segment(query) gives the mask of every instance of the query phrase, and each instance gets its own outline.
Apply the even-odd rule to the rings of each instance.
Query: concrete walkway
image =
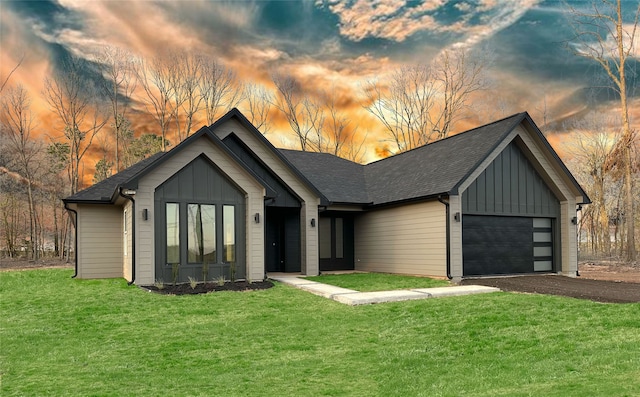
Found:
[[[477,285],[472,285],[401,290],[366,292],[362,292],[321,283],[304,279],[294,275],[280,275],[269,275],[270,279],[284,283],[305,291],[348,305],[358,305],[421,299],[496,292],[501,290],[497,288]]]

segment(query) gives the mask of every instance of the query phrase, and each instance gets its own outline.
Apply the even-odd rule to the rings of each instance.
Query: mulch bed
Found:
[[[640,302],[640,284],[633,283],[575,278],[553,275],[545,276],[525,276],[490,278],[464,279],[460,284],[465,285],[482,285],[500,288],[504,291],[558,295],[609,303],[631,303]]]
[[[249,283],[245,281],[227,282],[223,285],[219,285],[218,283],[198,283],[193,289],[190,284],[165,284],[161,289],[156,285],[142,286],[144,289],[161,294],[170,295],[187,295],[202,294],[220,291],[244,291],[263,290],[273,287],[273,283],[267,280]]]

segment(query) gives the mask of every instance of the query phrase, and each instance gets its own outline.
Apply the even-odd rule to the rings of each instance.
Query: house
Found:
[[[577,270],[576,210],[590,200],[527,113],[521,113],[364,166],[329,154],[277,149],[263,137],[236,108],[211,125],[200,130],[166,153],[159,153],[63,200],[77,226],[76,275],[81,278],[123,277],[135,284],[217,278],[221,276],[262,280],[267,272],[299,272],[310,276],[326,270],[348,269],[446,277],[455,281],[465,277],[502,274],[555,273],[574,275]]]

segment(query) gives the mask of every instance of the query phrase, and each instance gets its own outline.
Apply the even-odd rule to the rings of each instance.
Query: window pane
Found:
[[[533,241],[536,242],[550,242],[552,241],[550,232],[534,232],[533,235]]]
[[[201,205],[201,213],[202,235],[203,257],[202,262],[215,263],[217,262],[216,253],[216,235],[215,212],[215,205]]]
[[[202,257],[202,225],[200,215],[200,206],[197,204],[187,204],[188,214],[187,236],[188,246],[188,262],[192,263],[201,261]]]
[[[176,203],[166,203],[166,255],[166,259],[167,263],[180,263],[179,225],[179,205]]]
[[[235,207],[226,205],[223,208],[223,226],[224,254],[224,261],[229,263],[233,263],[236,261],[236,257],[235,232]]]
[[[188,245],[188,263],[216,262],[215,224],[215,205],[188,204],[188,231],[187,235]]]
[[[319,243],[320,259],[331,259],[331,218],[319,218]]]
[[[344,258],[343,239],[343,219],[341,218],[336,218],[335,221],[335,226],[336,254],[336,258]]]

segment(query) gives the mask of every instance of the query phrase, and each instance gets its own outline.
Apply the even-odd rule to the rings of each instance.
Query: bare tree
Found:
[[[4,80],[0,80],[1,81],[0,86],[0,93],[2,92],[7,85],[11,77],[15,72],[21,65],[24,60],[24,54],[7,76]]]
[[[58,215],[58,211],[62,198],[66,196],[65,179],[61,174],[65,170],[69,170],[68,166],[70,149],[68,143],[54,142],[47,147],[47,171],[44,183],[45,188],[49,195],[49,199],[53,210],[53,219],[54,251],[59,257],[69,259],[69,255],[70,249],[65,249],[65,245],[70,246],[70,240],[68,237],[71,227],[68,216],[67,211],[60,209],[60,215]]]
[[[80,172],[83,159],[94,139],[108,121],[108,117],[106,113],[98,91],[91,80],[86,77],[88,73],[85,64],[75,58],[69,58],[64,62],[63,69],[51,78],[45,78],[44,96],[54,114],[55,113],[62,123],[63,137],[69,145],[69,173],[71,189],[71,194],[76,193],[81,186]]]
[[[256,84],[246,84],[244,88],[243,103],[247,104],[244,107],[249,120],[256,128],[266,135],[270,128],[269,113],[271,109],[271,104],[274,100],[273,96],[264,86]]]
[[[621,171],[624,179],[625,203],[624,219],[626,224],[627,254],[627,260],[634,261],[638,258],[635,246],[635,220],[632,167],[633,158],[632,154],[635,138],[635,132],[631,130],[628,110],[627,85],[628,60],[633,57],[633,52],[640,13],[640,5],[634,5],[635,16],[632,23],[624,24],[621,0],[600,0],[591,2],[587,11],[583,11],[570,5],[567,6],[575,32],[574,42],[578,43],[571,48],[575,54],[595,61],[607,75],[611,83],[611,87],[617,92],[620,100],[620,114],[622,122],[622,135],[616,146],[607,166]]]
[[[611,254],[610,216],[609,216],[611,204],[615,198],[608,194],[614,182],[609,174],[606,165],[614,149],[614,144],[618,139],[617,124],[603,115],[590,113],[584,119],[574,123],[568,128],[573,131],[573,136],[565,141],[564,145],[567,151],[576,160],[574,166],[576,173],[587,190],[592,202],[583,212],[583,222],[586,222],[587,228],[590,232],[593,252],[600,252],[608,256]]]
[[[358,139],[358,127],[351,126],[351,121],[345,113],[341,111],[338,102],[338,98],[335,86],[331,90],[326,96],[326,107],[328,115],[325,121],[326,147],[320,147],[321,151],[329,152],[337,156],[345,158],[355,162],[362,162],[366,151],[365,145],[367,134],[365,134],[362,139]]]
[[[40,167],[39,157],[42,152],[42,145],[31,137],[31,133],[34,127],[33,122],[33,115],[31,111],[31,101],[26,90],[21,84],[10,90],[3,99],[0,114],[0,121],[7,134],[9,144],[8,148],[14,154],[16,169],[26,180],[29,211],[29,223],[30,251],[32,258],[37,259],[39,255],[38,246],[38,220],[34,195],[34,186],[36,175]]]
[[[444,50],[435,61],[435,79],[440,84],[438,88],[444,99],[436,102],[435,119],[431,121],[433,130],[437,132],[437,139],[442,139],[448,136],[456,122],[462,117],[463,110],[469,106],[468,102],[472,94],[486,88],[486,81],[483,73],[488,61],[478,56],[472,56],[469,51],[460,49]]]
[[[434,106],[437,89],[432,70],[428,65],[415,65],[413,66],[405,66],[393,72],[384,86],[378,81],[371,81],[366,84],[364,91],[367,101],[365,108],[381,122],[396,147],[396,152],[403,152],[428,143],[433,139],[434,132],[431,127],[430,112]]]
[[[387,82],[371,81],[364,86],[366,101],[365,108],[383,124],[387,133],[395,144],[397,152],[402,152],[448,136],[455,124],[463,115],[465,109],[469,107],[469,100],[473,93],[485,89],[487,84],[483,74],[487,64],[486,59],[472,55],[468,50],[455,49],[444,51],[429,64],[421,64],[410,66],[404,66],[392,73]]]
[[[115,144],[114,159],[116,172],[120,171],[120,160],[122,133],[122,121],[126,119],[126,115],[129,108],[128,104],[136,88],[137,84],[135,72],[135,60],[132,54],[125,50],[117,47],[105,46],[102,51],[98,56],[98,60],[101,64],[103,68],[104,80],[102,80],[102,90],[109,100],[111,107],[111,116],[114,120],[112,125]]]
[[[173,88],[171,81],[173,71],[167,59],[162,57],[155,57],[149,62],[142,59],[137,63],[136,73],[139,83],[143,87],[145,95],[142,100],[146,107],[148,112],[153,115],[160,127],[162,139],[162,152],[166,151],[166,137],[173,114],[171,104],[174,95]]]
[[[184,138],[189,136],[192,128],[194,116],[200,111],[202,107],[203,97],[200,91],[201,82],[203,77],[203,57],[188,53],[182,53],[176,61],[179,73],[180,88],[176,89],[176,93],[182,92],[182,105],[180,106],[185,119]],[[176,115],[176,121],[178,124],[178,132],[180,136],[179,117]]]
[[[202,59],[202,77],[200,80],[200,92],[202,96],[207,122],[209,124],[213,124],[221,115],[221,113],[237,106],[241,102],[243,91],[238,82],[234,72],[212,58],[206,57]]]
[[[283,115],[288,122],[293,132],[297,139],[302,151],[320,151],[323,145],[322,140],[322,132],[325,116],[322,107],[318,102],[304,93],[296,80],[291,75],[273,74],[272,80],[276,87],[278,94],[274,100],[273,104]]]

